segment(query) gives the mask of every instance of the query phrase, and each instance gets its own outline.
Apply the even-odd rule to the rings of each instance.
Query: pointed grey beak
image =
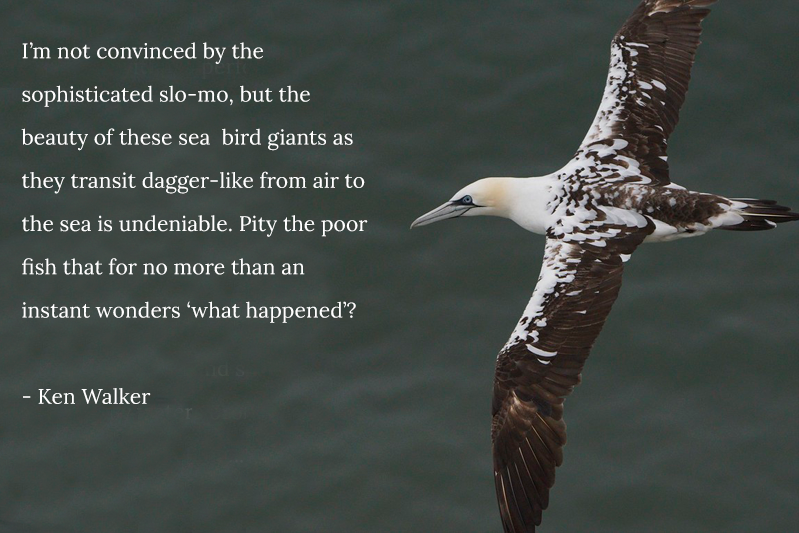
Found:
[[[418,218],[411,224],[410,228],[427,225],[438,221],[450,218],[454,218],[462,215],[474,206],[470,205],[465,205],[455,202],[448,202]]]

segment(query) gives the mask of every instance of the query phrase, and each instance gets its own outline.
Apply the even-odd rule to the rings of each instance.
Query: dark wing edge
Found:
[[[554,484],[556,467],[562,464],[562,448],[566,441],[566,428],[563,418],[563,401],[580,381],[582,368],[620,290],[624,261],[653,229],[651,223],[644,228],[633,228],[615,238],[599,243],[576,243],[548,237],[541,275],[526,310],[509,341],[498,356],[494,383],[492,433],[495,484],[502,522],[506,533],[531,533],[541,523],[542,513],[548,506],[550,489]]]
[[[610,68],[603,96],[597,115],[580,147],[581,151],[603,151],[610,147],[622,154],[641,162],[641,172],[657,185],[670,184],[667,157],[667,141],[678,123],[680,109],[684,102],[691,76],[691,70],[700,41],[701,23],[710,11],[707,7],[717,0],[643,0],[612,40]]]

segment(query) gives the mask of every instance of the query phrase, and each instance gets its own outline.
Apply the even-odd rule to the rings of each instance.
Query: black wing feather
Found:
[[[514,336],[498,357],[494,385],[492,432],[495,482],[501,517],[507,533],[530,533],[541,523],[542,511],[548,506],[550,489],[555,482],[555,470],[563,461],[562,448],[566,441],[566,428],[563,418],[563,401],[580,381],[582,368],[619,292],[623,268],[622,256],[630,254],[654,228],[651,223],[643,228],[625,228],[618,237],[598,243],[577,243],[548,238],[543,270],[532,299],[541,303],[532,316],[522,317]]]
[[[619,139],[626,141],[627,146],[618,152],[641,162],[641,173],[660,186],[670,183],[668,164],[666,160],[668,139],[678,122],[680,109],[684,102],[697,49],[700,43],[701,21],[711,12],[707,7],[717,0],[645,0],[638,7],[612,40],[611,64],[602,104],[580,150],[601,150]]]

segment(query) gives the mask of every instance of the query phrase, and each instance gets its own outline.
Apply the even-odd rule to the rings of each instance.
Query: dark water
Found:
[[[194,2],[89,2],[4,4],[2,234],[2,363],[0,379],[0,532],[176,533],[500,531],[491,471],[489,402],[494,358],[521,313],[538,274],[543,240],[501,220],[472,219],[408,232],[409,222],[479,176],[546,174],[568,161],[593,117],[604,82],[609,40],[636,2],[525,2],[313,1],[230,2],[213,7]],[[584,382],[566,404],[570,440],[542,531],[665,532],[785,532],[799,528],[799,361],[799,227],[757,234],[726,233],[640,249],[627,269],[624,290],[584,372]],[[692,188],[736,196],[772,197],[799,207],[797,2],[724,0],[707,21],[692,88],[670,150],[673,180]],[[55,219],[137,218],[205,215],[369,219],[367,232],[352,235],[162,234],[22,234],[20,220],[30,214]],[[183,196],[154,191],[23,191],[21,174],[215,174],[224,170],[246,175],[357,175],[368,182],[363,189],[227,192],[195,191]],[[300,105],[22,105],[20,91],[58,85],[229,90],[292,86],[311,91],[312,103]],[[134,262],[303,262],[304,277],[22,277],[20,263],[25,257]],[[217,73],[201,60],[180,62],[20,61],[22,42],[40,45],[246,44],[265,47],[264,61],[224,62]],[[38,131],[211,132],[213,147],[127,148],[20,148],[22,127]],[[185,304],[210,300],[220,304],[315,305],[355,302],[353,318],[273,324],[253,320],[198,321],[185,317]],[[21,303],[184,306],[184,318],[156,320],[22,320]],[[353,132],[353,147],[221,148],[220,129]],[[150,391],[157,399],[147,409],[39,406],[20,397],[44,388],[74,392],[87,387]]]

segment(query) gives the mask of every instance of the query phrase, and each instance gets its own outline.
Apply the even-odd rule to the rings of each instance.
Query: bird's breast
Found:
[[[542,235],[547,235],[547,230],[556,220],[555,211],[563,196],[563,185],[551,176],[522,179],[515,183],[515,190],[509,191],[509,200],[508,217],[521,227],[531,232]]]

